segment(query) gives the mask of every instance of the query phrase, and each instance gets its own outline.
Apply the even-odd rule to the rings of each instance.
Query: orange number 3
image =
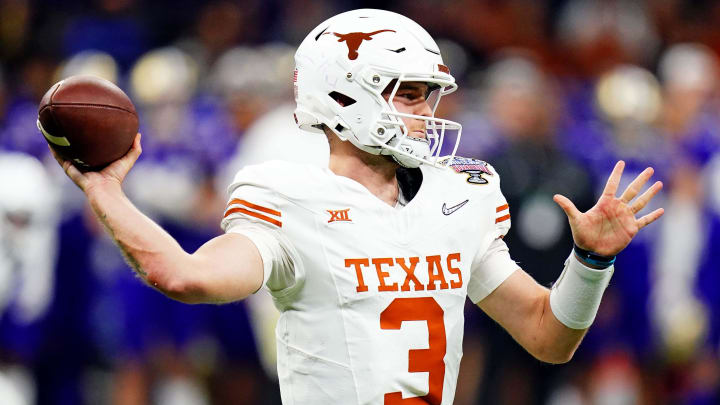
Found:
[[[428,349],[409,349],[409,363],[408,372],[429,372],[429,389],[428,394],[422,397],[412,397],[403,399],[401,392],[385,393],[384,400],[384,405],[403,405],[424,404],[438,405],[442,402],[443,385],[445,370],[444,358],[446,351],[446,337],[444,325],[444,311],[432,297],[418,297],[416,298],[396,298],[391,303],[380,315],[380,323],[381,329],[400,329],[403,321],[427,321],[429,336],[429,344]]]

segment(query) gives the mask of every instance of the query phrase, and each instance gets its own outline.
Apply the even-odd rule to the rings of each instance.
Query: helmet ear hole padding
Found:
[[[337,102],[340,106],[345,107],[349,106],[357,102],[356,101],[356,100],[348,96],[343,94],[336,91],[333,91],[328,94],[333,100]]]

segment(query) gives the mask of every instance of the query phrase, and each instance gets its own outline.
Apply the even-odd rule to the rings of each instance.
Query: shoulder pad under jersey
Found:
[[[312,165],[295,163],[284,161],[275,160],[259,164],[246,166],[239,171],[235,176],[233,182],[229,187],[229,192],[232,193],[236,188],[246,185],[254,186],[259,188],[271,190],[276,193],[291,198],[297,198],[306,195],[314,187],[308,187],[309,184],[319,184],[322,178],[326,176],[320,168]]]

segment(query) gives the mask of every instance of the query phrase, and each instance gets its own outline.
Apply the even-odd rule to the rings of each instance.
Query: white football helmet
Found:
[[[403,167],[418,167],[421,163],[442,166],[438,160],[447,129],[457,131],[452,152],[454,157],[461,135],[461,125],[453,121],[435,118],[434,114],[441,97],[456,90],[457,86],[449,70],[443,63],[437,44],[421,26],[404,16],[384,10],[362,9],[342,13],[327,20],[311,31],[301,44],[295,55],[296,69],[294,75],[296,108],[295,119],[301,129],[322,132],[323,123],[341,139],[349,141],[362,150],[375,155],[390,155]],[[432,113],[429,117],[398,112],[391,102],[402,82],[426,82],[434,92],[428,100]],[[425,121],[427,140],[409,137],[407,128],[402,121],[403,117]],[[387,102],[382,93],[392,81],[396,81]]]

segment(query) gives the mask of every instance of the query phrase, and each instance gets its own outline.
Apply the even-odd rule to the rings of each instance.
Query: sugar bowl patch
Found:
[[[460,157],[456,156],[446,165],[458,173],[464,173],[468,174],[467,182],[473,184],[487,184],[488,180],[482,177],[484,174],[492,176],[492,173],[488,167],[487,163],[479,159]]]

